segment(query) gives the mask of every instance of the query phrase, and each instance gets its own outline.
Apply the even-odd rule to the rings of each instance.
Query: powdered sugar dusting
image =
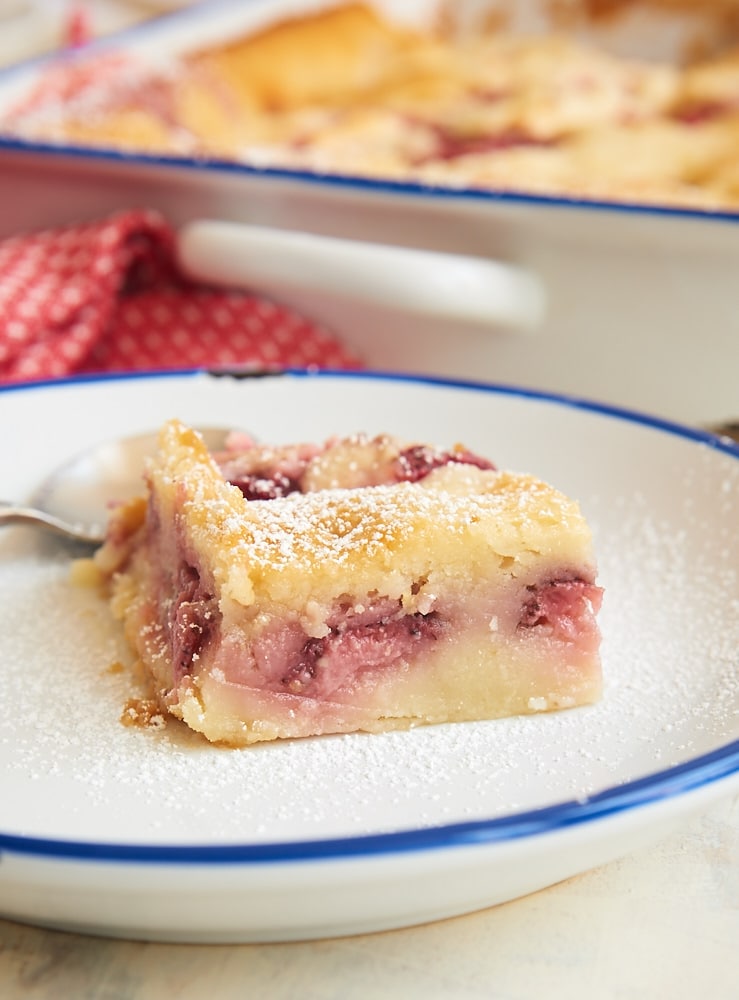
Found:
[[[68,585],[68,554],[50,543],[41,545],[22,529],[13,529],[0,538],[0,591],[6,624],[0,644],[4,710],[0,719],[0,793],[4,804],[3,832],[56,837],[162,843],[260,841],[358,834],[489,817],[579,797],[692,758],[739,737],[739,570],[731,527],[737,523],[737,485],[733,479],[715,500],[718,528],[707,525],[699,504],[691,508],[690,488],[701,477],[700,461],[685,470],[685,494],[678,519],[658,518],[638,493],[588,499],[588,515],[595,532],[605,598],[601,614],[606,690],[600,705],[497,722],[450,725],[383,734],[329,737],[227,750],[212,746],[171,719],[162,730],[123,726],[118,719],[127,699],[139,693],[128,665],[130,655],[102,600],[95,593]],[[110,669],[122,661],[126,670]]]
[[[510,521],[525,528],[545,520],[537,500],[543,497],[551,507],[558,505],[557,513],[551,515],[551,522],[561,523],[568,504],[541,485],[522,478],[511,484],[510,492],[499,491],[469,496],[428,490],[406,483],[368,487],[356,490],[329,490],[268,501],[251,501],[243,512],[250,517],[231,518],[226,525],[236,535],[244,535],[250,563],[268,565],[271,571],[290,569],[307,573],[319,557],[339,564],[357,558],[357,551],[364,558],[372,558],[387,547],[400,545],[410,532],[430,524],[444,532],[462,532],[484,520]],[[222,506],[219,500],[209,500],[213,517],[205,522],[215,544],[222,535]],[[234,558],[243,560],[243,555],[237,553]]]
[[[317,573],[326,562],[342,567],[349,563],[366,565],[389,551],[394,559],[407,541],[425,534],[422,544],[437,546],[445,534],[479,534],[480,545],[493,535],[521,537],[521,544],[541,547],[541,532],[580,527],[579,510],[574,502],[536,478],[478,467],[475,455],[428,451],[427,468],[409,481],[398,481],[396,466],[409,456],[402,442],[386,434],[370,440],[360,435],[328,442],[312,456],[305,446],[292,446],[282,458],[275,449],[257,447],[229,462],[239,481],[239,467],[245,459],[245,472],[280,472],[286,463],[286,480],[302,481],[301,490],[265,499],[251,497],[246,505],[235,486],[225,485],[205,457],[201,444],[180,421],[170,421],[163,433],[164,448],[159,463],[152,467],[154,484],[170,493],[184,483],[188,492],[189,521],[197,524],[196,547],[218,551],[218,560],[272,574],[289,574],[302,580]],[[291,452],[305,451],[305,460],[299,463]],[[439,467],[434,467],[433,456],[439,457]]]

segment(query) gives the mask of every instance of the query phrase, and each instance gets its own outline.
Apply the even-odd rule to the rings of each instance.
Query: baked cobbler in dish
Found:
[[[736,205],[739,201],[739,57],[732,51],[681,66],[612,55],[560,34],[518,36],[502,30],[461,34],[395,24],[361,3],[347,3],[281,21],[259,32],[153,61],[122,50],[62,61],[43,74],[36,88],[0,120],[0,131],[31,139],[284,168],[463,187],[706,207]]]

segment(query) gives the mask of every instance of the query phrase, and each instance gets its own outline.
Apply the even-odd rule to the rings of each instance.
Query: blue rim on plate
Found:
[[[503,843],[564,830],[691,793],[739,774],[739,739],[696,758],[589,796],[502,817],[375,834],[264,843],[204,844],[169,844],[100,842],[31,837],[0,832],[0,861],[3,852],[64,860],[183,864],[258,864],[380,856],[425,850]],[[0,386],[0,394],[66,387],[88,383],[203,376],[246,378],[257,377],[343,378],[398,381],[522,397],[597,413],[656,429],[703,444],[739,460],[739,444],[707,432],[639,412],[578,397],[510,385],[383,372],[288,369],[283,371],[218,371],[186,370],[85,376]]]

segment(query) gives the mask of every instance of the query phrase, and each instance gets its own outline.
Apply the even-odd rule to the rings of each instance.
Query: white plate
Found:
[[[264,440],[319,438],[338,432],[385,430],[445,443],[464,442],[505,466],[536,473],[579,498],[594,529],[606,595],[602,615],[606,691],[599,705],[550,715],[389,733],[309,739],[234,751],[208,746],[172,722],[162,732],[124,727],[118,718],[133,681],[109,666],[128,655],[97,594],[67,585],[68,554],[60,544],[18,527],[0,533],[0,597],[4,621],[0,643],[0,913],[9,918],[108,935],[207,942],[299,939],[388,929],[471,911],[523,895],[649,844],[722,795],[739,789],[739,447],[696,431],[597,405],[502,387],[456,384],[393,376],[330,374],[237,378],[184,374],[70,382],[0,390],[0,460],[5,498],[23,499],[54,464],[94,441],[151,428],[172,415],[199,424],[227,422],[248,428]]]

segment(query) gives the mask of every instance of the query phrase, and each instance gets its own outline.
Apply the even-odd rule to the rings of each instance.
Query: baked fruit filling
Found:
[[[498,717],[582,705],[596,700],[602,691],[597,613],[600,603],[590,532],[575,502],[533,477],[496,470],[492,463],[459,446],[446,450],[390,437],[357,435],[316,445],[265,447],[236,436],[229,451],[210,456],[196,432],[173,420],[161,431],[160,452],[146,470],[147,495],[113,511],[107,541],[95,558],[110,583],[112,606],[153,682],[161,706],[213,741],[238,746],[263,740]]]

